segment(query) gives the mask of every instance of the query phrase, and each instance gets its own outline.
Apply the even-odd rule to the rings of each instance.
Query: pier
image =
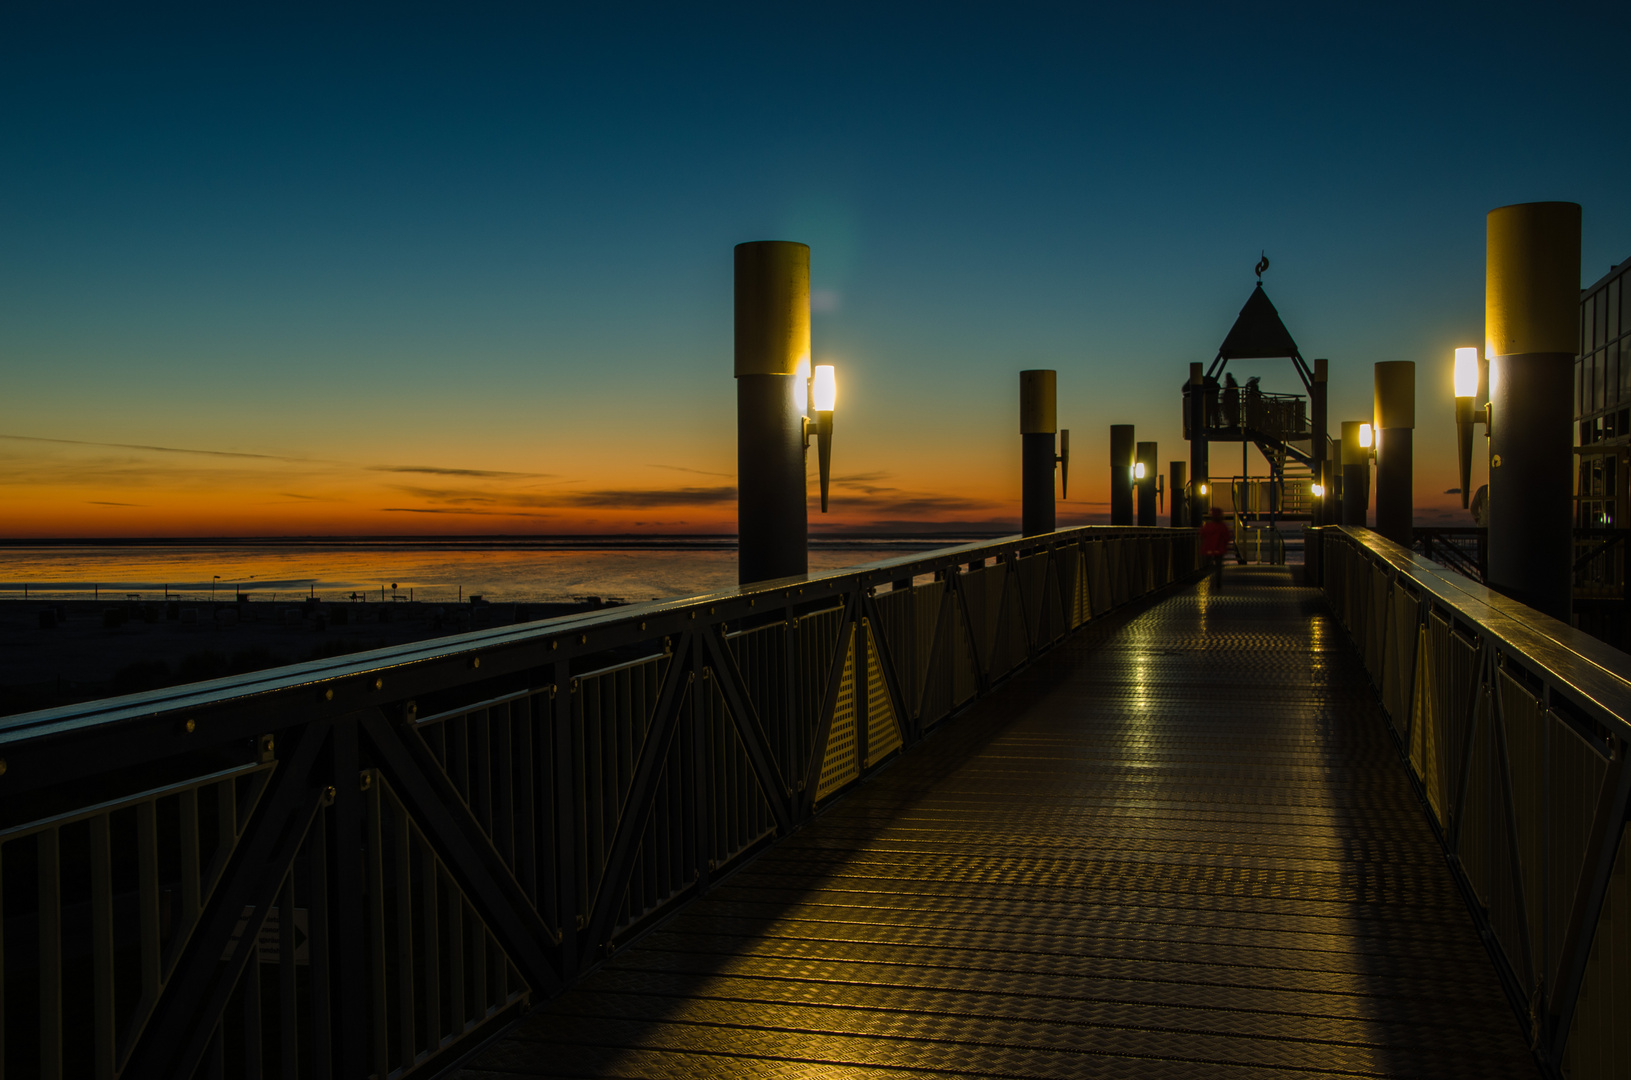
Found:
[[[1311,530],[1308,567],[1230,566],[1220,593],[1204,581],[1191,530],[1091,527],[927,552],[835,572],[471,633],[17,717],[0,724],[6,1075],[152,1077],[947,1075],[1616,1075],[1624,1032],[1626,878],[1619,859],[1631,773],[1624,769],[1631,697],[1616,651],[1360,528]]]

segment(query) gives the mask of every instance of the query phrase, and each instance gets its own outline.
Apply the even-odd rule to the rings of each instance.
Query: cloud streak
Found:
[[[389,473],[414,474],[484,479],[532,479],[551,478],[555,474],[455,468],[420,465],[397,466],[393,465],[374,465],[365,467],[368,471]]]

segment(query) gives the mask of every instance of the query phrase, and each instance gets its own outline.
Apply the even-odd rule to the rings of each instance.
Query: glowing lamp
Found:
[[[1324,486],[1318,483],[1314,483],[1311,490],[1314,497],[1319,498],[1323,498],[1325,494],[1325,490]]]
[[[835,406],[836,388],[835,369],[833,365],[815,365],[811,386],[812,408],[817,412],[832,412]]]
[[[1133,473],[1134,479],[1140,481],[1145,478],[1146,470],[1144,462],[1137,462],[1133,468]]]
[[[1205,496],[1208,492],[1208,485],[1203,483],[1199,485],[1198,491],[1200,495]]]
[[[1490,426],[1491,406],[1486,404],[1481,416],[1475,406],[1478,381],[1478,360],[1477,349],[1472,347],[1460,347],[1455,350],[1454,383],[1460,489],[1464,509],[1470,506],[1471,464],[1474,426],[1480,422],[1484,423],[1487,436]],[[1492,358],[1489,367],[1490,394],[1493,399],[1497,376],[1497,365]]]
[[[1372,426],[1368,423],[1362,423],[1359,429],[1358,440],[1360,448],[1369,449],[1373,447],[1373,433]]]
[[[832,364],[815,365],[806,385],[811,416],[804,419],[804,444],[807,451],[811,435],[816,437],[818,448],[819,485],[821,510],[824,514],[828,510],[833,417],[836,395],[835,369]],[[810,369],[801,365],[800,374]]]
[[[1478,380],[1478,350],[1474,347],[1457,347],[1454,353],[1454,393],[1457,398],[1470,398],[1476,396]]]

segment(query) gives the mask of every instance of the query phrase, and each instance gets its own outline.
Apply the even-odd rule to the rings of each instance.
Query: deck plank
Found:
[[[1357,657],[1316,590],[1295,587],[1284,568],[1231,567],[1221,595],[1201,583],[1126,618],[1089,626],[788,839],[522,1022],[458,1074],[463,1080],[518,1080],[522,1077],[1293,1077],[1532,1077],[1539,1074],[1389,737]]]

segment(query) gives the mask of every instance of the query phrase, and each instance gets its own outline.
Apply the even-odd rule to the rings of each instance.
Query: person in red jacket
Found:
[[[1224,559],[1232,539],[1232,532],[1224,519],[1224,513],[1221,507],[1213,506],[1210,519],[1201,526],[1200,533],[1201,554],[1212,562],[1212,591],[1221,591]]]

